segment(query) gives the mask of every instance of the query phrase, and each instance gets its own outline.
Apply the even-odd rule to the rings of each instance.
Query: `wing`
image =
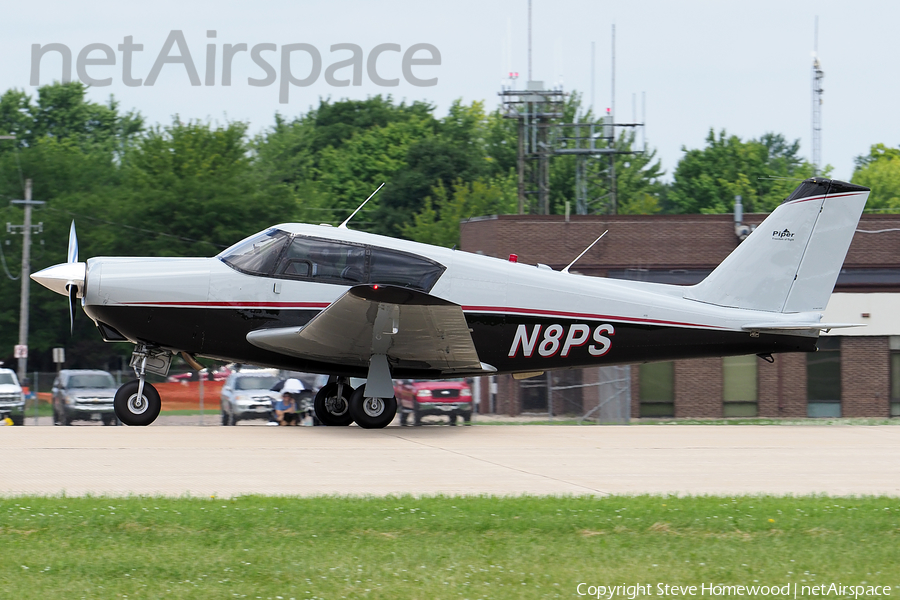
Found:
[[[370,358],[376,354],[387,354],[393,367],[436,370],[447,373],[495,370],[480,362],[467,322],[460,306],[425,293],[395,286],[377,285],[360,285],[352,288],[301,328],[293,327],[257,330],[247,334],[248,341],[258,347],[292,356],[368,368]]]

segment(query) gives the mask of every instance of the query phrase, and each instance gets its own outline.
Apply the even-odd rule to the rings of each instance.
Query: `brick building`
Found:
[[[825,322],[866,323],[866,327],[836,330],[821,337],[818,352],[809,354],[778,354],[772,364],[754,356],[687,360],[639,365],[553,372],[530,380],[515,380],[509,375],[483,379],[478,391],[480,411],[511,414],[534,413],[581,415],[607,422],[643,417],[710,418],[735,417],[900,417],[900,215],[866,215],[862,217],[825,314]],[[702,281],[739,243],[731,214],[717,215],[656,215],[572,216],[506,215],[473,219],[461,225],[461,250],[503,258],[516,253],[520,262],[563,268],[606,229],[610,232],[570,270],[586,275],[686,285]],[[744,215],[744,223],[755,227],[766,215]]]

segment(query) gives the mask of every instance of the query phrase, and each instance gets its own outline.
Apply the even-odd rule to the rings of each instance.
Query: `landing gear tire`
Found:
[[[353,388],[348,384],[342,384],[341,395],[338,395],[338,383],[333,382],[326,385],[319,390],[314,400],[314,412],[319,421],[325,426],[348,426],[354,421],[349,409]]]
[[[126,425],[133,426],[144,426],[149,425],[158,417],[161,407],[161,401],[159,393],[151,384],[144,383],[142,396],[138,397],[139,380],[133,380],[121,386],[115,394],[114,407],[117,418]]]
[[[383,398],[369,397],[365,395],[365,384],[354,392],[350,400],[350,413],[357,425],[363,428],[369,429],[384,428],[393,420],[397,410],[397,402],[395,397]]]

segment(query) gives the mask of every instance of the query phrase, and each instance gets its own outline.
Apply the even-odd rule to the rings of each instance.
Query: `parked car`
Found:
[[[222,388],[220,398],[222,421],[222,425],[235,425],[238,421],[257,419],[269,420],[272,412],[273,402],[279,398],[279,394],[271,389],[280,379],[276,370],[243,370],[230,374]]]
[[[400,425],[406,425],[408,418],[412,415],[414,425],[421,425],[422,417],[429,415],[448,415],[450,425],[456,425],[457,417],[461,417],[465,423],[470,423],[473,407],[472,392],[467,382],[463,378],[439,381],[399,380],[395,386],[395,392],[398,402],[398,411],[400,415]]]
[[[11,419],[14,425],[24,425],[24,406],[25,402],[22,388],[19,383],[16,374],[13,370],[0,368],[0,420],[7,418]]]
[[[52,391],[54,425],[71,425],[74,420],[101,421],[105,425],[118,425],[114,410],[114,397],[117,390],[116,382],[110,373],[100,370],[62,370],[54,381]]]

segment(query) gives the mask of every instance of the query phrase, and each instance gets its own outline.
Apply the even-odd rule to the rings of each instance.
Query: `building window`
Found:
[[[753,355],[741,356],[723,357],[723,417],[754,417],[758,416],[757,357]]]
[[[640,417],[647,417],[666,418],[675,416],[674,405],[674,362],[665,362],[649,363],[640,365]]]
[[[546,376],[542,376],[521,380],[518,383],[520,388],[521,398],[521,408],[522,412],[539,412],[546,413],[548,409],[548,399],[547,380]]]
[[[900,417],[900,336],[891,336],[889,339],[890,349],[891,384],[890,417]]]
[[[840,337],[820,337],[817,344],[818,348],[817,352],[807,354],[807,392],[808,408],[807,413],[809,417],[841,417],[841,364]]]

